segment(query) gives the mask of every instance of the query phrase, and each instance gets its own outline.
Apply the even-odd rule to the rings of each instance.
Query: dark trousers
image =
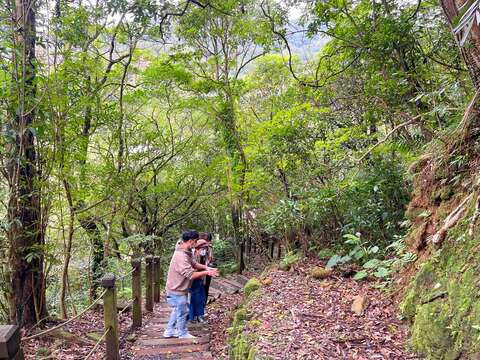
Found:
[[[212,277],[207,275],[206,278],[205,287],[204,285],[205,295],[204,299],[205,301],[205,305],[206,305],[208,301],[208,297],[209,289],[212,278]]]

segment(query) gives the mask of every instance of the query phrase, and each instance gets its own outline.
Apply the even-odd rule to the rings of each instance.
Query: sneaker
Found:
[[[199,316],[198,318],[198,322],[201,323],[206,323],[206,321],[204,317],[203,316]]]
[[[176,331],[170,332],[166,330],[165,330],[163,334],[163,337],[166,338],[171,338],[178,337],[178,332]]]
[[[194,339],[197,338],[189,333],[184,334],[186,335],[179,336],[179,339]]]

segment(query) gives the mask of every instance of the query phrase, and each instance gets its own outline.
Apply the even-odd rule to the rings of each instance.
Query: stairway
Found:
[[[166,302],[161,302],[155,306],[153,316],[149,317],[146,323],[138,333],[138,337],[133,347],[134,358],[140,360],[159,360],[168,359],[175,360],[179,359],[184,360],[196,360],[194,359],[210,360],[214,359],[209,350],[210,335],[207,324],[196,323],[188,325],[189,332],[197,338],[193,339],[163,338],[163,334],[170,315],[171,309]],[[248,278],[239,274],[226,277],[212,279],[209,294],[209,302],[214,301],[225,294],[232,294],[240,291],[248,280]]]

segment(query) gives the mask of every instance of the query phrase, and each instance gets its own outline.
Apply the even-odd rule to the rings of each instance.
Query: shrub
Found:
[[[245,296],[247,297],[252,293],[257,290],[260,289],[262,284],[261,283],[257,278],[253,277],[245,284],[244,289]]]

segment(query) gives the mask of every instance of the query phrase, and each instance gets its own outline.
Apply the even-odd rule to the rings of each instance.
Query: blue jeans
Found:
[[[172,307],[172,311],[169,320],[166,331],[173,334],[177,327],[179,337],[185,336],[188,332],[186,328],[186,322],[189,311],[187,295],[179,295],[170,293],[166,295],[167,303]]]

